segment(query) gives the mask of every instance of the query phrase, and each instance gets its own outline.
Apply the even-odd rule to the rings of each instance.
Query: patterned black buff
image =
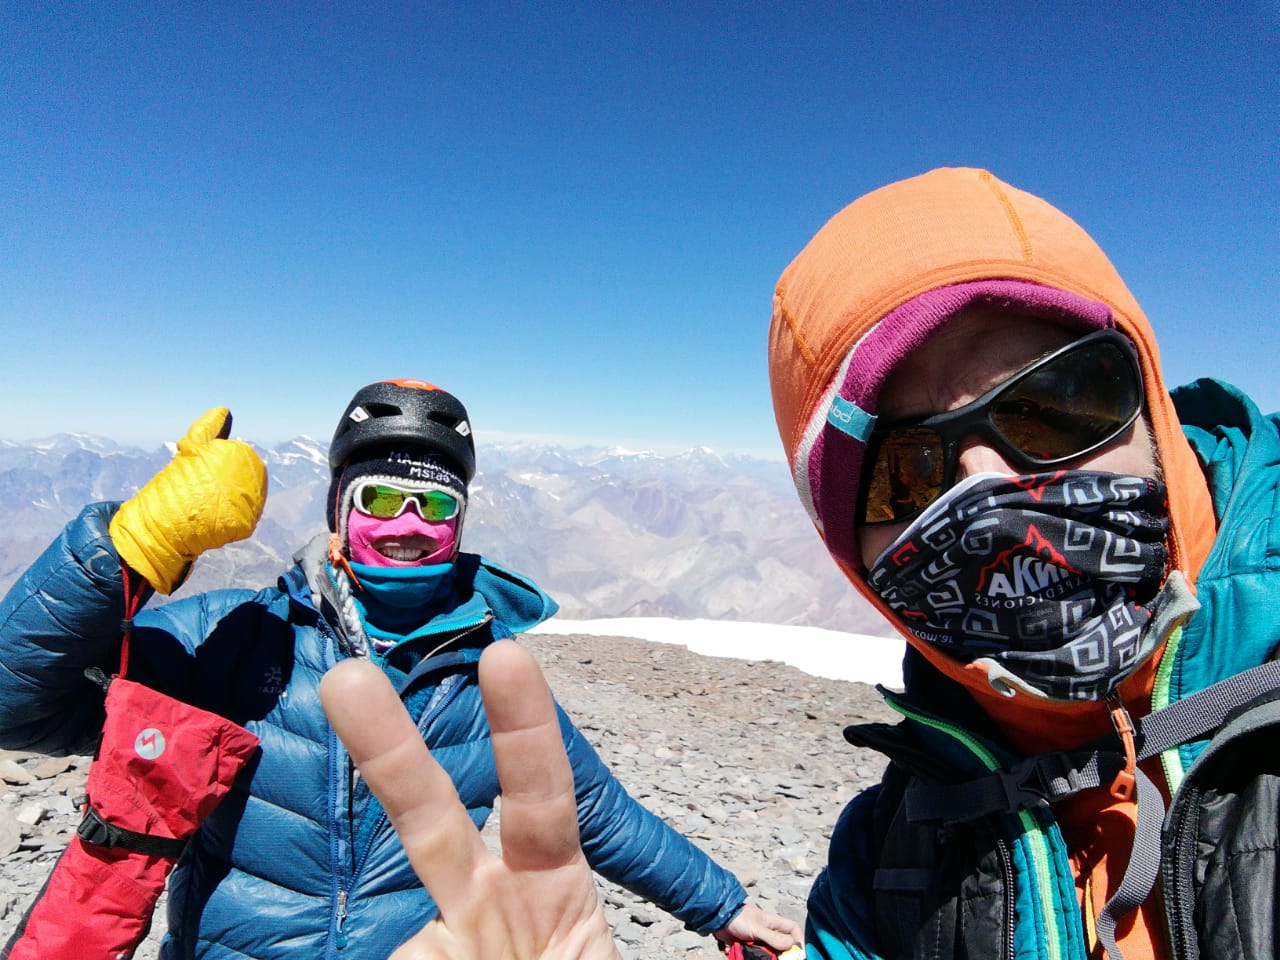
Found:
[[[1166,488],[1154,480],[1098,472],[1062,471],[1018,478],[985,473],[967,478],[934,503],[879,557],[868,574],[868,582],[915,635],[965,661],[993,657],[1011,673],[1050,698],[1101,700],[1160,642],[1145,631],[1165,572],[1167,516]]]

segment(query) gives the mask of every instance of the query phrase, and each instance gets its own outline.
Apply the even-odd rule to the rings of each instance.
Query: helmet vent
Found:
[[[402,408],[396,405],[383,403],[370,403],[365,405],[363,409],[366,411],[366,416],[375,418],[392,417],[399,416],[403,414]]]
[[[454,430],[463,437],[469,436],[471,432],[467,420],[448,415],[447,413],[436,411],[432,411],[427,416],[428,419]]]

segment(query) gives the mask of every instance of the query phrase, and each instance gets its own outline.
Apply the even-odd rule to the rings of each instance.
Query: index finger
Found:
[[[444,915],[469,901],[471,876],[490,856],[459,798],[451,779],[430,754],[416,726],[384,673],[368,661],[346,660],[329,670],[320,683],[320,696],[326,715],[366,782],[387,813],[418,876]]]

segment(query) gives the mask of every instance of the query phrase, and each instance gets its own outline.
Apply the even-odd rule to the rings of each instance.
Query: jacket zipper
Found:
[[[1164,889],[1165,907],[1169,920],[1171,953],[1174,960],[1192,956],[1191,941],[1193,935],[1189,918],[1185,916],[1183,900],[1183,879],[1187,872],[1184,868],[1186,837],[1190,819],[1184,807],[1179,813],[1174,832],[1172,868],[1164,878]]]
[[[442,711],[456,696],[462,685],[459,683],[452,686],[444,695],[439,702],[424,712],[417,725],[420,734],[425,732],[425,728],[428,722]],[[351,885],[362,871],[373,844],[369,843],[359,863],[355,865],[350,880]],[[383,810],[371,834],[375,836],[384,828],[388,820],[387,814]],[[342,895],[342,902],[345,903],[345,891]],[[354,822],[352,828],[354,832]]]
[[[368,857],[373,847],[372,838],[384,828],[388,818],[383,810],[371,835],[371,840],[361,855],[360,860],[352,865],[350,872],[344,877],[340,876],[337,897],[337,927],[335,944],[338,950],[343,950],[349,941],[344,929],[350,892],[362,872]],[[426,724],[450,702],[461,688],[461,684],[455,684],[441,699],[438,703],[425,710],[417,725],[420,733],[425,731]],[[354,787],[353,778],[348,775],[348,802],[346,816],[348,828],[348,842],[354,844],[356,826],[353,817]],[[492,618],[486,616],[479,621],[460,630],[453,640],[459,639],[488,624]],[[350,767],[351,762],[349,756],[347,762]]]
[[[335,895],[333,947],[340,951],[344,949],[348,942],[344,928],[347,917],[348,890],[350,879],[341,863],[334,863],[335,881],[338,888]],[[336,664],[340,640],[317,610],[313,626],[326,640],[329,666]],[[330,772],[331,782],[338,782],[335,776],[339,753],[345,756],[345,751],[335,733],[330,729],[329,733],[335,766]],[[330,814],[334,823],[344,820],[351,822],[349,813],[344,817],[337,812],[339,797],[331,797]],[[343,778],[349,806],[351,788],[349,774]],[[350,766],[348,759],[344,766]],[[326,948],[326,956],[331,952]],[[348,842],[352,841],[349,834]]]
[[[347,915],[347,907],[348,891],[344,889],[338,891],[337,900],[337,916],[336,939],[336,947],[340,950],[344,949],[347,944],[347,937],[344,928],[345,922]]]
[[[1001,868],[1005,884],[1004,910],[1005,914],[1005,942],[1004,957],[1008,960],[1014,960],[1015,954],[1014,944],[1015,936],[1015,909],[1013,891],[1015,880],[1012,862],[1012,858],[1008,842],[1002,837],[997,837],[997,850],[1000,856]]]

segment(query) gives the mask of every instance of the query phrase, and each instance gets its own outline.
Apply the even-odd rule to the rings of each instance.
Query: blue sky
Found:
[[[0,319],[4,402],[0,438],[23,440],[74,430],[147,446],[178,436],[209,405],[230,405],[239,435],[269,444],[303,433],[326,439],[349,395],[365,381],[419,375],[453,390],[469,406],[480,440],[513,433],[675,450],[696,444],[779,457],[767,385],[765,342],[773,287],[781,270],[828,217],[864,191],[940,165],[979,165],[1065,209],[1106,248],[1158,330],[1171,383],[1209,373],[1239,382],[1269,410],[1278,407],[1280,8],[1269,3],[1194,4],[366,3],[9,3],[0,8]]]

